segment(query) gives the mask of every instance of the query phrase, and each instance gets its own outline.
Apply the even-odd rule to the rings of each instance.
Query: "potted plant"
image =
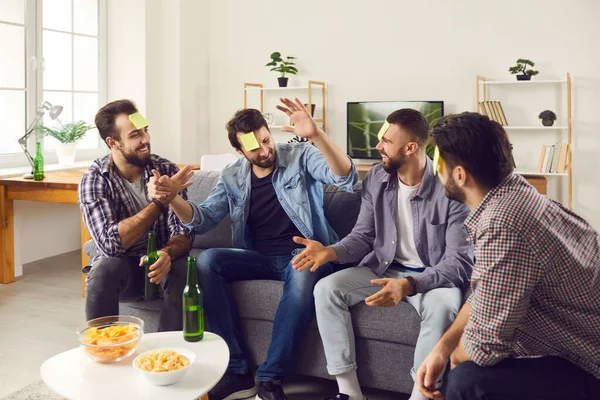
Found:
[[[271,54],[271,61],[264,66],[272,67],[269,71],[275,71],[281,73],[281,77],[278,77],[279,87],[287,87],[288,77],[287,79],[286,74],[291,74],[296,75],[298,71],[293,61],[297,57],[288,56],[283,59],[280,52],[275,52]]]
[[[546,111],[541,112],[539,116],[540,119],[542,119],[542,124],[545,126],[552,126],[557,118],[555,113],[549,110],[544,110]]]
[[[44,125],[39,125],[36,127],[36,131],[43,136],[50,136],[55,138],[59,142],[57,148],[57,153],[59,164],[66,166],[73,165],[74,163],[77,142],[87,133],[87,131],[94,128],[94,126],[89,125],[84,121],[79,121],[75,123],[69,123],[63,124],[59,122],[55,128],[51,128]]]
[[[539,71],[531,69],[528,69],[528,66],[532,67],[535,65],[533,61],[526,59],[518,59],[515,66],[509,68],[509,72],[512,74],[517,74],[517,80],[521,81],[522,80],[530,80],[532,76],[538,75]]]

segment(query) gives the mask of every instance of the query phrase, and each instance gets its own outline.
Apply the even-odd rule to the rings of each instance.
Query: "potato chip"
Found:
[[[84,333],[84,339],[83,343],[86,345],[99,346],[107,346],[105,347],[96,347],[84,346],[85,351],[94,357],[102,361],[110,361],[122,357],[136,347],[137,343],[135,339],[139,338],[136,325],[130,324],[119,324],[100,328],[94,327],[87,329]],[[127,343],[120,346],[114,346],[120,343]]]

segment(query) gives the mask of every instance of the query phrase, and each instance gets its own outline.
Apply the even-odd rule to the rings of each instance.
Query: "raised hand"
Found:
[[[293,239],[295,243],[306,246],[306,248],[292,260],[292,267],[296,270],[300,272],[310,268],[310,272],[315,272],[320,266],[328,262],[335,261],[337,258],[336,251],[329,247],[323,246],[320,242],[295,236]]]
[[[277,105],[276,108],[287,114],[294,126],[293,127],[287,126],[283,127],[281,131],[291,132],[300,137],[309,139],[321,132],[316,123],[302,102],[297,97],[293,101],[286,98],[280,98],[280,100],[284,105]]]
[[[400,279],[385,278],[381,279],[376,279],[371,281],[371,284],[384,287],[381,290],[365,299],[365,303],[369,306],[393,307],[399,304],[405,296],[409,294],[411,290],[410,283],[405,279]]]
[[[153,175],[148,182],[148,194],[151,198],[155,198],[165,205],[169,204],[182,190],[188,187],[193,183],[188,180],[193,176],[194,173],[191,166],[187,165],[171,177],[164,175],[161,176],[157,170],[152,170]]]

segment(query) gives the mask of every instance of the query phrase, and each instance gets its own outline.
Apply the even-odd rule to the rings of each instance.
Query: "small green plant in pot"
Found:
[[[509,68],[509,72],[512,74],[516,74],[519,81],[524,80],[530,80],[532,76],[538,75],[539,71],[528,68],[536,65],[533,61],[526,59],[518,59],[515,66]]]
[[[58,159],[60,164],[66,166],[73,165],[74,163],[77,142],[84,137],[88,130],[95,128],[84,121],[79,121],[75,123],[68,123],[64,124],[59,122],[57,126],[52,128],[44,125],[39,125],[35,128],[37,133],[42,136],[49,136],[54,138],[58,141],[57,152]]]
[[[271,61],[264,66],[273,67],[269,70],[281,73],[281,77],[278,78],[279,83],[279,87],[287,87],[288,77],[287,79],[286,74],[296,75],[298,71],[293,60],[297,57],[288,56],[283,59],[280,52],[275,52],[270,55]]]

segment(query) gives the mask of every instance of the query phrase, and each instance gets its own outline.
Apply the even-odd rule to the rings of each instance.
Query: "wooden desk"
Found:
[[[545,177],[524,175],[523,176],[531,185],[535,187],[538,192],[545,195],[547,194],[547,181]],[[355,164],[357,171],[359,175],[359,180],[363,180],[366,175],[374,165],[372,164]]]
[[[36,181],[19,177],[0,179],[0,283],[4,284],[14,282],[15,278],[14,273],[14,200],[21,200],[71,204],[78,204],[78,186],[83,174],[88,169],[79,169],[57,172],[49,172],[43,181]],[[90,238],[81,217],[81,269],[87,265],[88,258],[82,247]],[[85,275],[82,274],[82,292],[85,296]],[[199,165],[192,165],[195,170],[199,169]]]

